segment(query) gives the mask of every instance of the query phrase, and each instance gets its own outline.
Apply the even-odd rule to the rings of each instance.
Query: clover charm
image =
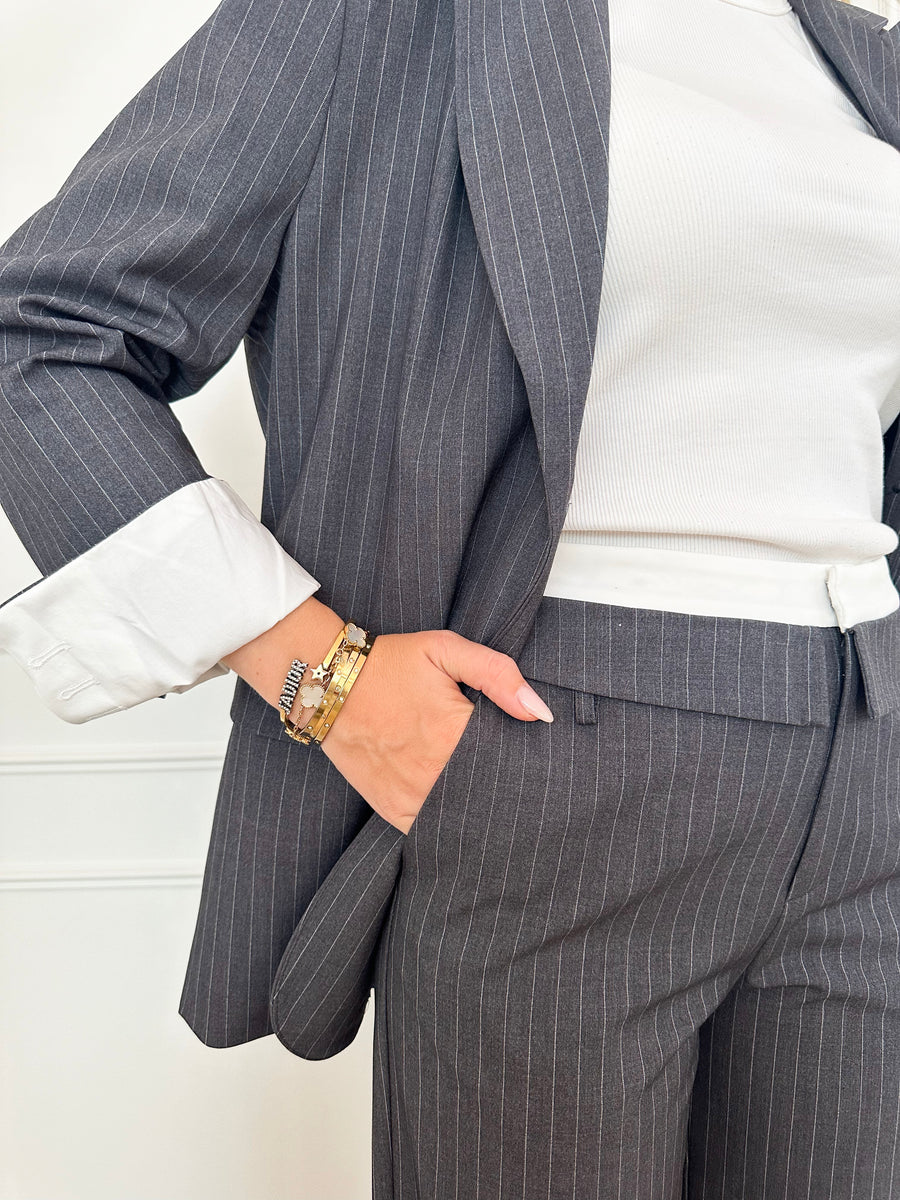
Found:
[[[359,647],[365,646],[366,640],[366,632],[353,623],[349,623],[347,627],[346,636],[347,643]]]
[[[305,684],[299,688],[299,695],[304,707],[310,707],[317,708],[324,697],[325,693],[325,688],[319,684]]]

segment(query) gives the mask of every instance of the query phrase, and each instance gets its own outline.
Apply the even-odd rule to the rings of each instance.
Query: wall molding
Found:
[[[149,860],[120,859],[120,860],[61,862],[0,863],[0,891],[33,891],[199,887],[202,880],[203,864],[196,860],[167,859]]]
[[[0,750],[0,776],[17,775],[42,775],[137,772],[196,771],[221,769],[225,753],[225,744],[209,742],[185,743],[159,743],[115,744],[80,747],[38,746]]]
[[[51,746],[24,746],[0,751],[0,776],[75,776],[122,773],[221,771],[226,744],[210,742],[144,742],[69,747]],[[81,859],[62,861],[39,860],[23,862],[0,862],[0,892],[154,888],[198,888],[202,882],[203,860],[170,858],[148,859],[121,858],[96,861]]]

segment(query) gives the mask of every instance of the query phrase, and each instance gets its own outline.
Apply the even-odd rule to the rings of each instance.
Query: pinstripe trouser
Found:
[[[539,1197],[610,1200],[888,1199],[900,1195],[900,712],[900,612],[850,630],[657,612],[545,597],[518,665],[555,713],[554,724],[519,722],[479,695],[469,724],[404,842],[400,880],[379,945],[375,980],[374,1193],[376,1200],[535,1200]]]

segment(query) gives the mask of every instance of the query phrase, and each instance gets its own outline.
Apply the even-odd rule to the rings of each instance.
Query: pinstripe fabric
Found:
[[[337,0],[227,2],[118,116],[76,167],[59,194],[10,239],[0,254],[0,326],[2,330],[2,502],[42,572],[51,572],[181,485],[206,476],[166,403],[197,390],[234,352],[260,298],[321,141],[340,41],[342,6]]]
[[[519,662],[556,716],[553,725],[519,723],[486,700],[478,701],[460,744],[402,846],[402,872],[380,946],[376,977],[375,1196],[378,1200],[539,1197],[673,1200],[890,1199],[900,1185],[900,911],[899,712],[869,716],[853,632],[729,619],[706,624],[694,618],[547,598]],[[645,643],[675,682],[667,692],[646,669]],[[698,681],[691,707],[682,707],[678,691],[685,680]],[[686,1192],[682,1193],[688,1123],[691,1147]]]
[[[339,1052],[354,1038],[364,1015],[373,981],[373,960],[394,893],[405,836],[377,815],[369,819],[311,900],[285,948],[272,985],[271,1022],[280,1040],[294,1053],[308,1059],[327,1058]]]
[[[629,608],[546,596],[541,601],[539,616],[518,661],[523,674],[558,686],[625,699],[756,719],[800,724],[825,723],[829,715],[828,681],[831,675],[827,650],[835,636],[833,628]],[[796,681],[806,678],[807,687],[799,688]],[[576,653],[567,647],[574,635]],[[709,645],[716,649],[710,659]]]
[[[900,1191],[900,762],[900,715],[895,709],[876,720],[865,720],[851,686],[845,690],[823,781],[784,910],[738,982],[702,1030],[691,1126],[688,1193],[693,1200],[716,1200],[732,1196],[892,1198]],[[847,663],[848,679],[858,677],[855,660]],[[855,659],[853,640],[847,642],[846,657]]]
[[[200,387],[244,340],[253,393],[267,442],[262,520],[287,550],[322,582],[321,600],[378,632],[443,627],[516,655],[528,639],[564,516],[587,382],[601,285],[606,212],[609,33],[605,4],[582,0],[554,8],[536,0],[420,0],[411,4],[349,0],[227,0],[103,133],[55,196],[0,251],[0,501],[41,570],[51,573],[181,486],[206,477],[169,404]],[[225,1046],[267,1033],[270,981],[297,919],[370,812],[321,755],[286,743],[275,710],[239,682],[182,1013],[205,1042]],[[837,67],[882,137],[900,147],[897,31],[881,34],[877,18],[831,0],[797,0],[797,11]],[[900,452],[887,456],[887,520],[897,529]]]
[[[204,876],[201,908],[179,1009],[196,1034],[209,1046],[238,1044],[272,1031],[269,1021],[270,992],[279,959],[304,911],[347,842],[351,846],[339,861],[342,872],[360,858],[366,881],[378,874],[357,835],[363,828],[368,846],[374,827],[371,810],[322,754],[308,755],[298,743],[261,737],[245,724],[235,723],[229,739]],[[397,864],[383,879],[382,905],[389,899]],[[330,962],[344,965],[336,949]],[[330,799],[326,813],[320,800],[324,794]],[[342,1008],[340,997],[334,995],[333,1008]],[[308,1057],[315,1057],[317,1046],[312,1044]],[[315,980],[321,984],[328,966]],[[403,835],[388,825],[398,840]]]

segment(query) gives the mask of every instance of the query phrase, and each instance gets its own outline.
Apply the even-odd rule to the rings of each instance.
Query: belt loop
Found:
[[[574,690],[574,703],[575,721],[579,724],[593,724],[597,722],[597,698],[593,693]]]
[[[838,626],[842,634],[846,633],[850,624],[842,598],[839,591],[839,581],[837,567],[833,565],[828,568],[826,575],[826,587],[831,605],[838,620]]]

